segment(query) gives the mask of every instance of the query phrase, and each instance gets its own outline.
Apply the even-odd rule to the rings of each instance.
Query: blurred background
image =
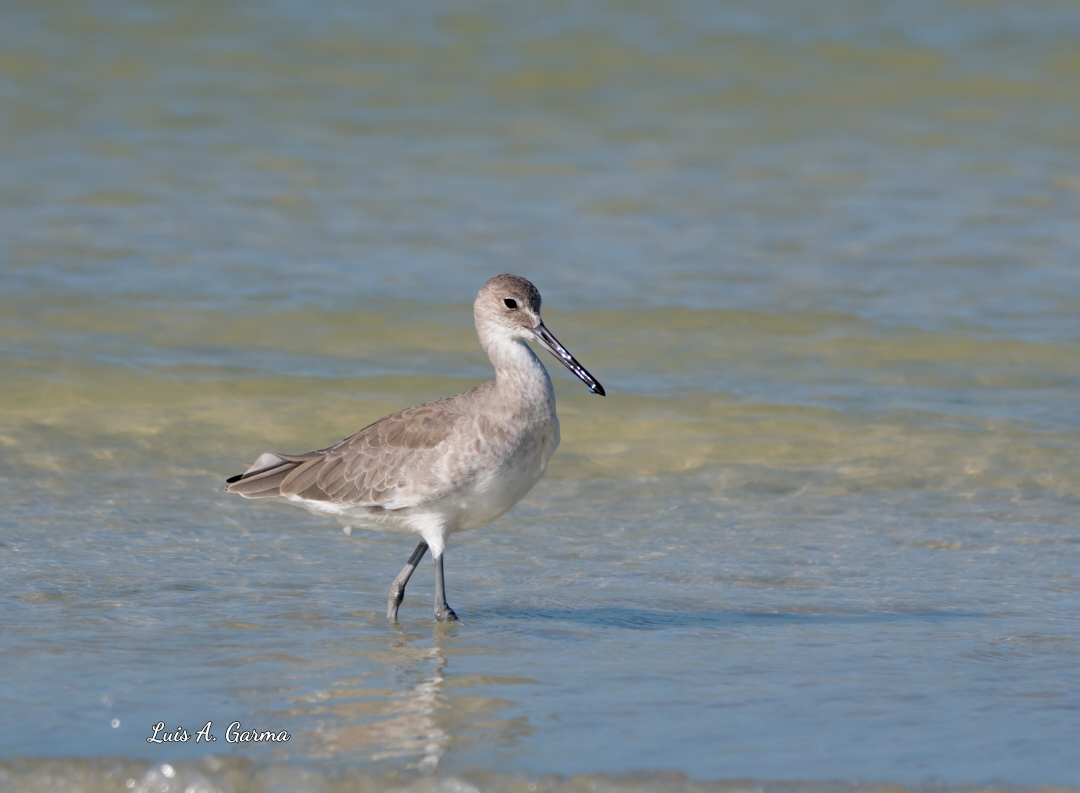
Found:
[[[84,789],[308,790],[329,786],[668,789],[691,779],[925,784],[1080,785],[1080,503],[1080,6],[1056,0],[495,3],[7,0],[0,9],[0,759],[0,785],[17,791],[61,780]],[[467,389],[491,375],[472,328],[471,301],[485,280],[504,271],[528,277],[542,290],[547,324],[609,391],[595,398],[551,359],[564,439],[543,483],[493,527],[453,538],[447,556],[448,598],[465,623],[450,630],[430,624],[430,568],[413,578],[397,631],[383,621],[386,589],[413,547],[408,538],[352,533],[294,509],[224,497],[222,482],[267,449],[296,453],[329,444],[393,410]],[[283,747],[228,747],[223,730],[232,721],[293,734]],[[212,719],[216,745],[154,746],[145,741],[160,720],[193,733]]]

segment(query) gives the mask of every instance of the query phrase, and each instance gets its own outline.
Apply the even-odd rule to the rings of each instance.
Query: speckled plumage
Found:
[[[480,340],[495,368],[495,378],[463,394],[406,409],[386,417],[331,446],[304,454],[263,453],[245,473],[230,479],[226,491],[250,498],[273,498],[300,505],[316,514],[336,518],[346,525],[381,530],[416,532],[429,545],[441,572],[441,558],[450,533],[482,527],[505,513],[538,482],[561,439],[553,389],[545,367],[523,341],[538,341],[597,393],[604,390],[548,332],[540,319],[540,294],[529,281],[514,275],[500,275],[487,282],[474,303],[474,316]]]

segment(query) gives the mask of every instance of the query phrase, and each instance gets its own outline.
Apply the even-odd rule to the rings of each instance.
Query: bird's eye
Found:
[[[518,307],[516,300],[509,298],[505,298],[503,302],[507,308],[512,310]]]

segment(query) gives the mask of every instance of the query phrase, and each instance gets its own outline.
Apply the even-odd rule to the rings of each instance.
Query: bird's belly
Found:
[[[529,492],[536,483],[542,478],[543,470],[516,469],[492,472],[488,475],[478,477],[474,486],[463,492],[452,496],[451,500],[455,502],[451,511],[454,517],[450,525],[451,531],[461,531],[479,528],[488,524],[504,514]]]
[[[336,519],[345,525],[384,531],[417,531],[417,517],[422,525],[432,520],[445,526],[449,532],[481,528],[504,514],[526,494],[542,478],[546,464],[542,465],[516,465],[499,469],[478,471],[472,480],[449,494],[429,503],[401,509],[386,510],[363,506],[354,506],[292,497],[286,500],[319,516]]]
[[[557,426],[547,424],[530,433],[511,453],[487,466],[482,466],[477,469],[467,485],[439,500],[449,502],[444,505],[440,504],[446,511],[450,531],[460,531],[479,528],[493,521],[505,513],[531,490],[544,474],[547,464],[559,441]]]
[[[383,531],[399,531],[404,532],[415,531],[405,510],[385,510],[378,507],[360,506],[308,499],[292,496],[281,500],[301,507],[318,516],[335,519],[345,526]]]

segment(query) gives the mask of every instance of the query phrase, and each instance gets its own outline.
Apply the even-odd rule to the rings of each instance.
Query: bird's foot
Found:
[[[456,614],[448,605],[442,603],[441,607],[437,607],[435,610],[435,618],[438,623],[455,623],[460,621]]]
[[[388,597],[387,612],[387,620],[391,623],[397,623],[398,619],[398,611],[404,596],[404,588],[397,588],[396,586],[391,589]]]

